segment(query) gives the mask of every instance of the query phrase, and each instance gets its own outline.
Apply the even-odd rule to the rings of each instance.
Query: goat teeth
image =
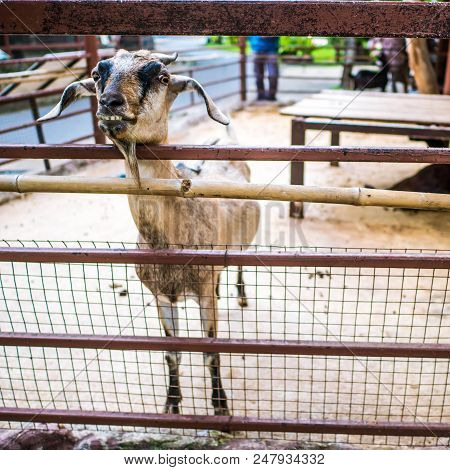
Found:
[[[123,119],[122,118],[121,116],[111,115],[113,116],[104,115],[100,115],[97,117],[101,120],[103,120],[110,121],[115,120],[119,121]]]

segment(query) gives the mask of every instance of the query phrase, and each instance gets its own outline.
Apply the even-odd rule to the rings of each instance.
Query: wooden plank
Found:
[[[446,100],[450,100],[449,96],[442,95],[411,93],[399,93],[383,92],[352,90],[331,90],[325,89],[318,93],[311,96],[336,95],[340,95],[349,96],[349,95],[380,98],[394,97],[398,99],[415,100],[435,100],[439,101]]]
[[[54,34],[121,34],[226,35],[308,36],[403,37],[421,37],[446,38],[450,36],[450,4],[437,2],[334,1],[326,0],[307,1],[299,0],[235,0],[231,1],[203,0],[129,0],[125,1],[107,0],[65,0],[61,1],[47,0],[5,0],[0,3],[0,34]]]
[[[376,102],[361,100],[350,101],[346,100],[338,101],[333,101],[309,99],[305,99],[291,107],[301,109],[311,107],[316,107],[319,109],[342,109],[359,111],[364,109],[369,116],[373,112],[382,111],[389,117],[392,113],[403,114],[407,116],[411,116],[411,119],[419,118],[425,115],[428,117],[435,116],[448,123],[450,122],[450,113],[446,107],[438,106],[439,105],[426,107],[427,106],[400,105],[393,103]]]
[[[422,124],[428,125],[433,124],[446,126],[450,126],[450,113],[446,112],[415,112],[411,109],[399,109],[391,106],[371,107],[367,105],[357,106],[351,104],[345,105],[346,104],[339,105],[331,103],[323,102],[323,104],[317,100],[305,100],[296,104],[282,109],[280,114],[308,117],[320,117],[334,119],[354,119],[370,121],[379,121],[403,123]]]
[[[418,108],[425,111],[429,108],[437,109],[441,109],[450,115],[450,97],[444,97],[440,100],[430,99],[423,99],[411,100],[392,97],[372,97],[360,95],[351,96],[353,95],[319,95],[312,95],[307,98],[305,98],[321,102],[337,103],[341,104],[342,103],[364,103],[375,106],[401,106],[405,108],[411,107]]]
[[[331,102],[315,100],[305,100],[297,106],[301,110],[308,108],[316,108],[319,110],[329,110],[330,113],[335,113],[344,110],[357,113],[362,112],[366,113],[368,119],[370,120],[374,114],[378,116],[380,113],[388,119],[395,113],[398,116],[402,116],[412,122],[418,122],[418,120],[425,120],[425,122],[450,124],[450,114],[447,109],[437,106],[424,107],[420,106],[403,106],[398,104],[363,102],[365,101],[357,102],[358,101],[350,102],[346,101],[336,102]]]
[[[349,105],[359,107],[365,107],[384,108],[394,106],[399,106],[404,110],[413,109],[417,114],[429,111],[439,112],[450,116],[450,101],[444,101],[440,102],[434,101],[424,101],[410,102],[406,101],[389,99],[385,100],[381,99],[364,97],[333,97],[332,99],[309,97],[298,103],[299,104],[306,102],[313,102],[320,106],[334,105],[335,106],[345,106]]]

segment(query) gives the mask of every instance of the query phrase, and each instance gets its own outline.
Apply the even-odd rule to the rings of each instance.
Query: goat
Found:
[[[356,75],[350,75],[354,83],[354,90],[363,90],[369,88],[380,88],[384,92],[388,83],[388,70],[387,61],[384,55],[382,53],[379,60],[381,67],[379,71],[364,70],[360,70]]]
[[[177,170],[171,161],[136,160],[136,144],[167,144],[169,110],[178,94],[185,91],[196,91],[204,100],[208,114],[215,121],[227,125],[230,121],[218,108],[200,84],[192,78],[169,73],[167,66],[177,59],[177,54],[168,55],[142,50],[132,53],[120,49],[112,59],[101,60],[92,71],[92,78],[73,83],[65,89],[59,102],[42,120],[55,118],[81,95],[96,95],[99,104],[97,114],[100,128],[119,149],[125,158],[126,174],[141,183],[141,178],[199,178],[232,181],[250,181],[250,171],[246,162],[207,161],[203,164],[200,171]],[[175,244],[216,247],[235,244],[247,246],[252,242],[258,228],[260,213],[259,204],[254,201],[219,199],[195,199],[166,196],[129,195],[129,203],[131,212],[139,233],[138,242],[157,249],[167,248]],[[179,334],[177,302],[187,294],[194,296],[199,306],[203,332],[207,337],[214,338],[218,332],[218,294],[219,276],[224,267],[156,265],[136,265],[136,271],[141,281],[154,295],[161,324],[168,338]],[[212,403],[215,415],[229,415],[227,397],[222,385],[219,353],[204,353],[204,361],[210,372],[212,385]],[[182,399],[179,380],[180,352],[167,351],[166,355],[169,377],[165,413],[179,413]],[[240,306],[247,305],[241,269],[237,283]]]

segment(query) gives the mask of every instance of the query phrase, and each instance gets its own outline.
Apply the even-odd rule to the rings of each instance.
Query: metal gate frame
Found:
[[[73,0],[55,1],[46,0],[26,1],[5,1],[0,4],[1,32],[5,34],[48,34],[70,33],[75,34],[157,34],[292,35],[380,36],[395,37],[413,36],[446,38],[450,36],[450,5],[446,3],[395,2],[265,1],[240,0],[231,2],[203,0],[102,2],[100,19],[98,2]],[[261,262],[270,266],[345,266],[450,268],[450,255],[345,254],[263,253],[256,254],[226,251],[207,251],[191,253],[185,251],[81,250],[5,248],[0,250],[0,261],[35,262],[101,262],[179,264],[191,257],[191,264],[256,266]],[[86,424],[119,424],[181,428],[270,431],[413,436],[450,436],[450,423],[414,423],[331,421],[300,421],[234,417],[92,412],[57,410],[1,408],[0,419],[11,421],[79,423]],[[198,351],[266,352],[275,350],[273,341],[238,341],[210,339],[120,337],[112,342],[109,337],[78,335],[41,335],[1,333],[0,345],[12,345],[74,347],[99,347],[166,350],[170,344],[171,349]],[[158,151],[186,159],[188,153],[195,159],[204,157],[230,159],[278,159],[275,154],[281,152],[286,160],[385,161],[423,161],[449,163],[450,157],[448,150],[413,151],[409,149],[357,149],[350,152],[346,149],[251,149],[250,153],[243,149],[197,149],[169,146]],[[279,351],[297,354],[361,354],[382,357],[388,356],[450,358],[450,345],[407,345],[376,343],[282,342],[276,344]],[[71,152],[80,153],[79,147],[40,146],[36,149],[2,146],[0,155],[21,157],[33,155],[51,158],[67,158]],[[82,147],[85,158],[117,158],[117,152],[110,147]]]

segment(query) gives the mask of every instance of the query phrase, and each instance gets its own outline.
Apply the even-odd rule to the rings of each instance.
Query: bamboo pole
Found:
[[[183,197],[247,199],[342,204],[358,206],[377,206],[432,210],[450,210],[450,194],[423,193],[359,188],[312,187],[302,186],[253,184],[249,183],[235,183],[227,181],[210,182],[197,179],[142,179],[140,187],[132,178],[98,178],[62,176],[6,175],[0,177],[0,191],[8,192],[27,193],[39,192],[48,193],[73,193],[118,194],[173,196]]]

